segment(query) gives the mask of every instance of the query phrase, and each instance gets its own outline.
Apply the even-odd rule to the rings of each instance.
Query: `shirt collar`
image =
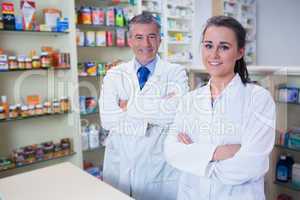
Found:
[[[148,62],[148,63],[144,65],[140,63],[139,63],[137,59],[134,60],[134,64],[136,72],[137,72],[140,67],[143,66],[144,66],[149,69],[150,73],[150,75],[153,75],[157,61],[157,59],[158,61],[157,56],[152,60]]]

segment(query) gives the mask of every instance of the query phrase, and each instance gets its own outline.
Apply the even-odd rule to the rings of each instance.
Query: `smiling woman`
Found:
[[[264,176],[269,168],[269,155],[273,147],[275,135],[275,106],[272,98],[268,91],[261,87],[250,83],[246,66],[243,58],[245,49],[245,31],[241,24],[233,18],[224,16],[217,16],[209,19],[203,32],[202,47],[202,56],[203,62],[211,78],[207,85],[191,92],[183,98],[165,142],[165,156],[169,163],[183,172],[180,178],[177,199],[194,200],[235,200],[239,199],[254,200],[264,200]]]

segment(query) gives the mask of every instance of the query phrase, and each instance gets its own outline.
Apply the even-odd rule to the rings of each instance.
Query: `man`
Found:
[[[161,42],[160,33],[160,25],[152,15],[144,14],[133,17],[129,24],[129,37],[128,42],[136,57],[129,62],[118,66],[108,71],[104,79],[99,102],[101,121],[103,128],[109,130],[109,135],[106,141],[106,146],[104,162],[104,181],[130,195],[137,200],[176,200],[177,190],[178,172],[166,163],[163,154],[163,144],[169,125],[172,123],[178,102],[178,98],[188,91],[188,86],[186,72],[182,66],[165,62],[161,60],[157,54],[159,46]]]

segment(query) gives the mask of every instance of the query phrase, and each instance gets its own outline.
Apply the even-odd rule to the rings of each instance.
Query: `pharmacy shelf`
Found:
[[[88,116],[92,115],[99,114],[99,111],[94,111],[96,112],[83,113],[79,114],[82,116]]]
[[[69,67],[65,68],[51,67],[49,68],[40,68],[24,69],[20,69],[6,70],[7,71],[3,70],[0,70],[0,73],[13,72],[19,72],[30,71],[45,70],[52,70],[56,71],[57,70],[70,70],[71,68]]]
[[[176,59],[168,59],[169,62],[174,63],[183,63],[181,64],[188,63],[192,63],[192,60],[177,59]]]
[[[186,17],[176,16],[168,15],[167,18],[170,19],[184,21],[191,21],[192,19],[193,18]]]
[[[177,29],[168,29],[168,32],[176,32],[189,33],[190,31],[191,30]]]
[[[57,113],[47,114],[37,115],[25,117],[10,118],[6,119],[2,119],[1,118],[0,123],[11,122],[23,120],[38,118],[42,117],[51,116],[67,115],[68,114],[72,112],[59,112],[61,113]]]
[[[23,168],[29,166],[35,165],[41,163],[53,160],[56,160],[65,158],[70,157],[76,154],[76,152],[71,152],[70,154],[57,157],[49,159],[46,159],[35,161],[31,163],[25,164],[18,166],[13,167],[8,169],[1,170],[0,173],[7,171],[15,170],[16,169]]]
[[[276,103],[290,105],[300,105],[300,103],[294,102],[288,102],[276,101]]]
[[[189,42],[179,41],[168,41],[168,44],[171,45],[190,45],[190,43]]]
[[[100,78],[104,76],[99,75],[80,75],[77,77],[82,78]]]
[[[128,26],[118,27],[120,26],[111,26],[101,25],[85,24],[78,24],[77,27],[78,28],[81,30],[94,29],[92,30],[99,29],[103,30],[112,29],[128,29]]]
[[[129,46],[120,47],[116,46],[79,46],[76,48],[83,49],[117,49],[115,48],[119,49],[123,49],[126,50],[124,49],[128,50]]]
[[[97,152],[102,150],[105,149],[105,146],[101,145],[99,147],[91,149],[83,150],[84,153],[93,152]]]
[[[63,32],[47,31],[42,31],[26,30],[8,30],[0,29],[0,33],[7,34],[27,34],[32,35],[32,34],[36,35],[53,36],[59,36],[69,34],[69,32]]]
[[[287,147],[280,145],[276,144],[275,147],[282,149],[284,149],[290,151],[300,152],[300,149],[298,149]]]
[[[192,6],[188,5],[184,5],[176,4],[175,5],[170,3],[167,4],[170,6],[184,9],[188,9],[193,10]]]
[[[107,7],[116,6],[121,7],[126,6],[130,6],[132,5],[131,1],[127,0],[121,0],[117,1],[113,0],[82,0],[78,1],[76,0],[76,5],[81,6],[87,6],[85,5],[100,7]]]
[[[299,191],[300,193],[300,186],[297,186],[291,183],[292,182],[283,183],[285,182],[274,181],[274,184],[279,185],[279,186],[287,188],[295,191]]]

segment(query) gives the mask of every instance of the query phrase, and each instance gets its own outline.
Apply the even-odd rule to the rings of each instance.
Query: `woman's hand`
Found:
[[[185,144],[189,144],[193,143],[193,142],[189,136],[185,133],[179,133],[177,136],[178,141],[181,143]]]
[[[239,144],[230,144],[226,145],[222,145],[217,147],[214,153],[212,160],[213,161],[225,160],[231,158],[238,152],[241,147],[241,145]]]

